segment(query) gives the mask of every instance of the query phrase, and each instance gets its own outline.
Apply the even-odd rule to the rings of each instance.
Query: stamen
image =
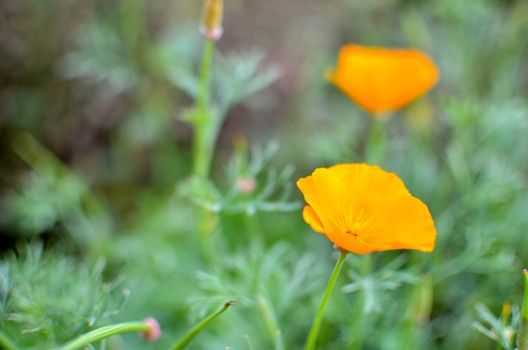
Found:
[[[350,206],[344,213],[343,217],[339,218],[337,222],[344,232],[351,235],[362,243],[368,245],[363,239],[359,238],[359,236],[364,238],[369,236],[365,233],[368,233],[372,228],[371,222],[372,223],[375,217],[374,215],[367,217],[364,209],[356,210],[354,207]]]

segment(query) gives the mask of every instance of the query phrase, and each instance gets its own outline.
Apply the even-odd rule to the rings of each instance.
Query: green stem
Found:
[[[17,346],[6,336],[4,334],[0,333],[0,349],[5,350],[17,350]]]
[[[209,99],[213,56],[214,52],[214,40],[207,39],[204,45],[201,65],[199,89],[196,104],[196,113],[194,123],[195,132],[194,139],[194,157],[193,172],[195,176],[202,178],[207,178],[212,157],[212,153],[214,144],[215,134],[217,130],[215,118],[209,107]]]
[[[142,322],[127,322],[118,324],[102,327],[82,335],[66,344],[58,348],[57,350],[71,350],[80,349],[90,344],[109,337],[115,335],[123,333],[132,332],[146,332],[150,330],[150,326]]]
[[[283,349],[284,347],[282,336],[272,309],[268,301],[264,296],[261,295],[257,297],[257,303],[265,324],[276,347],[277,348]]]
[[[521,313],[521,317],[517,339],[517,344],[518,350],[528,350],[528,269],[523,270],[524,288],[524,296],[522,308]]]
[[[370,124],[370,128],[368,134],[367,146],[366,153],[366,159],[369,164],[379,165],[383,165],[387,157],[388,149],[388,120],[387,115],[383,117],[371,117]]]
[[[214,52],[214,41],[208,38],[204,43],[200,73],[199,90],[196,100],[196,104],[192,121],[194,130],[193,145],[193,176],[204,183],[208,178],[214,151],[215,144],[221,123],[219,114],[210,107],[210,94],[212,67]],[[207,210],[203,210],[199,212],[199,226],[198,231],[200,246],[203,256],[208,260],[214,256],[210,236],[213,231],[215,226],[213,223],[215,219],[213,214]]]
[[[209,95],[211,75],[211,70],[214,51],[214,41],[210,39],[207,39],[204,44],[200,75],[200,87],[197,102],[199,108],[204,109],[208,108],[209,99]]]
[[[314,320],[308,336],[306,344],[304,350],[311,350],[315,349],[316,344],[321,324],[322,319],[330,296],[333,290],[338,277],[342,268],[344,262],[348,252],[341,251],[329,281],[321,303],[318,311]]]
[[[185,336],[169,349],[173,350],[181,350],[185,349],[190,342],[205,328],[214,320],[227,310],[230,306],[234,305],[235,301],[229,301],[224,304],[221,309],[220,309],[207,317],[190,330]]]

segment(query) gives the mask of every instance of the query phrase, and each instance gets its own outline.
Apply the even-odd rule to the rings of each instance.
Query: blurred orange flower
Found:
[[[347,94],[356,103],[375,116],[401,108],[429,90],[435,85],[439,77],[439,71],[434,62],[424,53],[415,49],[392,49],[362,46],[353,44],[343,46],[340,50],[336,69],[328,75],[328,79]]]
[[[341,164],[326,168],[318,168],[311,175],[296,181],[298,186],[308,204],[303,211],[303,219],[317,232],[322,233],[339,248],[357,254],[364,254],[377,251],[408,249],[431,252],[434,247],[436,232],[433,220],[427,206],[417,198],[412,196],[397,175],[367,164]]]

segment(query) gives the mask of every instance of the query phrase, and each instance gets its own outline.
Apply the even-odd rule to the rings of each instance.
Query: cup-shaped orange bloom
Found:
[[[303,211],[303,218],[316,232],[323,233],[331,241],[340,248],[353,253],[362,254],[378,251],[408,249],[431,252],[434,247],[436,232],[433,220],[427,206],[417,198],[412,196],[398,176],[383,170],[379,167],[366,164],[340,164],[327,168],[318,168],[311,175],[298,180],[297,184],[307,203]]]
[[[336,69],[328,75],[328,79],[343,91],[360,106],[375,116],[401,108],[429,90],[435,85],[439,77],[439,72],[434,62],[424,53],[415,49],[392,49],[362,46],[353,44],[342,46],[340,51]]]

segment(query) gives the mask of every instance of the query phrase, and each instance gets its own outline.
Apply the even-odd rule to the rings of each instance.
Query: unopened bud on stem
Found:
[[[148,326],[149,330],[142,332],[141,336],[146,340],[150,341],[154,341],[160,338],[161,334],[161,330],[159,324],[156,319],[155,319],[151,317],[144,319],[144,324]]]
[[[218,40],[222,36],[223,30],[222,26],[223,10],[223,0],[205,0],[202,16],[202,21],[200,30],[203,35],[208,38],[212,40]]]
[[[255,179],[251,177],[239,177],[236,181],[236,186],[239,192],[246,194],[252,193],[257,184]]]

